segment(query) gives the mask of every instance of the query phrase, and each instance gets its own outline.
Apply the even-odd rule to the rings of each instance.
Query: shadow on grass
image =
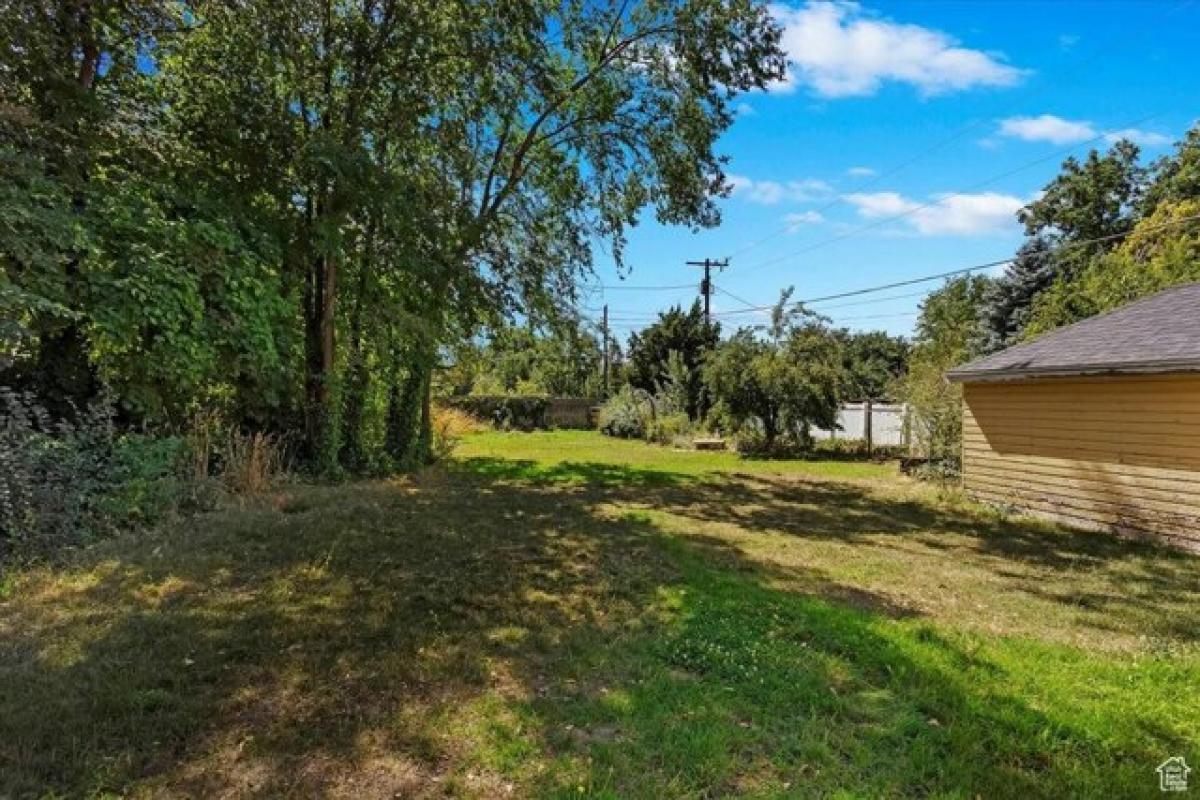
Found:
[[[698,477],[678,472],[639,466],[631,466],[607,463],[568,461],[548,464],[526,459],[506,459],[486,457],[471,457],[459,462],[461,467],[472,473],[499,480],[519,480],[542,484],[553,483],[581,483],[593,486],[606,485],[625,487],[666,486],[693,483]]]
[[[582,484],[595,502],[634,504],[702,522],[734,525],[751,533],[774,534],[888,550],[912,545],[961,560],[999,580],[1004,588],[1060,604],[1078,612],[1081,623],[1103,630],[1132,626],[1151,636],[1187,642],[1200,641],[1200,615],[1191,612],[1200,602],[1200,564],[1195,557],[1149,543],[1133,541],[1098,532],[1077,531],[1020,519],[1006,518],[979,510],[885,495],[870,483],[742,473],[689,475],[634,466],[577,462],[542,465],[532,461],[474,457],[462,463],[462,468],[488,477],[544,483]]]
[[[564,465],[556,474],[586,482],[582,486],[529,484],[529,467],[476,462],[474,472],[430,473],[414,483],[307,489],[277,506],[213,514],[154,540],[116,542],[83,555],[77,567],[60,576],[32,577],[0,611],[0,795],[142,793],[192,796],[285,794],[360,797],[535,794],[664,797],[783,792],[944,795],[1121,795],[1138,786],[1163,737],[1148,730],[1136,741],[1078,728],[1010,693],[994,678],[999,668],[918,621],[894,622],[906,612],[814,569],[802,576],[812,594],[772,588],[770,571],[718,538],[685,542],[664,536],[644,513],[604,514],[598,505],[623,497],[753,527],[781,525],[796,536],[856,536],[826,503],[843,505],[858,525],[899,535],[958,523],[906,505],[873,509],[860,488],[819,484],[786,487],[764,478],[733,482],[661,480],[607,465]],[[984,528],[980,543],[1007,530]]]

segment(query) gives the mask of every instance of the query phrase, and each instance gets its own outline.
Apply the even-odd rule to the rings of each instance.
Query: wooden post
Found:
[[[609,334],[609,311],[607,302],[603,307],[603,320],[602,325],[603,347],[603,388],[604,398],[607,399],[610,395]]]
[[[863,401],[864,429],[864,436],[867,455],[869,456],[873,453],[872,408],[872,402],[869,398]]]

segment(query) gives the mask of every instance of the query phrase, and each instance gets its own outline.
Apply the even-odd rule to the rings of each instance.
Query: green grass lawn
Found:
[[[93,547],[62,565],[9,574],[0,603],[0,796],[614,797],[1157,797],[1156,765],[1173,754],[1200,766],[1200,559],[1106,537],[1002,518],[896,475],[894,466],[859,463],[740,461],[734,455],[679,452],[582,433],[478,435],[465,442],[453,463],[412,478],[337,486],[291,486],[267,499]]]

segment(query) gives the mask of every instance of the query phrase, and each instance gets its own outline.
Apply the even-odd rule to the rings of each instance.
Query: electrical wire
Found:
[[[909,217],[919,212],[933,208],[948,199],[963,196],[968,192],[986,187],[992,184],[1037,165],[1070,154],[1079,148],[1100,142],[1122,129],[1133,127],[1157,116],[1162,112],[1136,118],[1119,128],[1110,129],[1089,139],[1055,151],[953,192],[941,195],[937,199],[915,205],[901,212],[876,219],[845,232],[811,244],[792,252],[751,264],[739,271],[750,272],[790,260],[809,252],[853,237],[886,224]]]
[[[1011,264],[1017,256],[981,263],[904,280],[794,301],[807,305],[813,305],[829,301],[858,296],[971,273]],[[1025,250],[1022,255],[1050,255],[1086,246],[1126,238],[1132,231],[1111,234],[1049,247]],[[1190,222],[1200,221],[1200,213],[1156,224],[1139,226],[1138,232],[1143,233],[1172,227]],[[747,308],[713,313],[714,316],[727,316],[769,310],[777,304],[747,305]]]

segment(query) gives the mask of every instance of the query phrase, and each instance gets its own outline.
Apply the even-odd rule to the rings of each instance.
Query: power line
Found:
[[[921,291],[870,299],[853,301],[845,303],[839,303],[832,306],[828,306],[828,308],[839,308],[853,306],[874,304],[902,299],[909,299],[926,295],[928,292],[926,289]],[[819,303],[812,303],[815,305],[821,304]]]
[[[754,304],[737,296],[720,286],[714,284],[714,288],[718,291],[736,301],[748,307],[754,307]]]
[[[1015,260],[1014,256],[903,280],[795,301],[806,305],[815,305],[834,300],[838,300],[967,274],[1010,264]],[[1026,250],[1022,255],[1048,255],[1130,236],[1129,231],[1043,248]],[[753,305],[720,287],[713,287],[748,307],[741,309],[713,312],[713,316],[729,316],[766,311],[773,308],[778,304]],[[1139,226],[1137,232],[1142,233],[1174,227],[1183,224],[1200,221],[1200,213],[1156,224]],[[643,315],[650,321],[660,316],[657,312],[628,311],[610,312],[610,319],[626,319],[629,325],[635,325],[640,321],[636,318]],[[920,296],[928,292],[920,292],[841,304],[837,307],[855,305]],[[574,310],[577,315],[594,323],[595,320]]]
[[[815,304],[831,300],[853,297],[945,278],[968,274],[982,270],[1010,264],[1016,259],[1013,257],[987,262],[910,279],[813,298],[804,299],[796,302],[807,304]],[[1045,248],[1025,250],[1023,255],[1046,255],[1094,244],[1102,243],[1126,237],[1133,231],[1127,231]],[[1162,229],[1200,220],[1200,213],[1152,225],[1138,227],[1139,233]],[[717,312],[723,315],[732,315],[772,309],[777,304],[769,304],[722,312]]]
[[[967,192],[988,186],[998,181],[1049,160],[1071,153],[1081,147],[1097,143],[1112,135],[1123,128],[1133,127],[1159,115],[1160,112],[1135,119],[1118,128],[1107,130],[1089,139],[1055,151],[1006,171],[970,185],[962,189],[941,196],[936,200],[921,203],[896,214],[880,218],[838,235],[811,244],[793,252],[752,264],[741,271],[755,270],[793,259],[797,256],[852,237],[885,224],[908,217],[920,211],[932,208],[952,197],[961,197]]]
[[[695,288],[695,284],[690,284],[670,285],[644,286],[628,285],[606,285],[602,284],[598,287],[603,291],[663,291],[672,290],[691,289]]]

